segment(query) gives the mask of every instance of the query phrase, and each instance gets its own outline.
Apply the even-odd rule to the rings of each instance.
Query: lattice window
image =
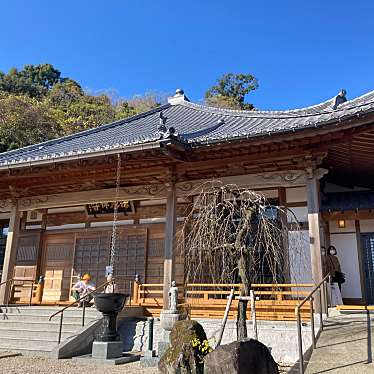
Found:
[[[36,264],[39,241],[39,235],[30,235],[21,237],[19,239],[16,258],[16,265],[25,264]]]
[[[93,281],[98,285],[102,284],[105,280],[105,268],[108,264],[109,260],[109,255],[110,237],[107,232],[95,235],[81,236],[77,237],[75,246],[74,267],[74,275],[77,276],[78,274],[82,275],[85,273],[90,273]]]
[[[140,275],[141,279],[144,279],[145,271],[145,259],[146,243],[147,237],[146,232],[137,234],[129,234],[121,232],[119,235],[118,249],[116,255],[114,273],[116,279],[117,289],[123,292],[130,292],[130,282],[134,279],[136,274]]]

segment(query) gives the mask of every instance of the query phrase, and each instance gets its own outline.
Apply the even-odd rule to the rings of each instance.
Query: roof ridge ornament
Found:
[[[166,124],[167,118],[168,117],[165,117],[162,111],[159,114],[159,123],[157,127],[158,133],[160,137],[160,139],[172,138],[173,137],[178,137],[178,134],[176,134],[176,131],[174,127],[167,128]]]
[[[333,110],[336,110],[340,104],[341,104],[347,101],[346,95],[347,91],[345,89],[341,89],[341,90],[337,96],[335,97],[334,101]]]
[[[159,114],[159,123],[157,127],[157,129],[160,134],[164,134],[167,130],[166,124],[167,118],[168,117],[165,117],[162,111]]]
[[[189,102],[189,100],[185,94],[183,89],[178,88],[175,92],[175,95],[171,97],[168,97],[168,103],[172,105],[175,105],[180,104],[186,101]]]

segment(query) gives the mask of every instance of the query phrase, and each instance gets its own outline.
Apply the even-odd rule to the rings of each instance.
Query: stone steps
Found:
[[[12,315],[7,315],[2,319],[6,321],[23,322],[37,322],[48,321],[49,317],[49,314],[48,316],[42,315],[43,316],[37,315],[31,315],[16,314]],[[64,323],[69,323],[76,324],[78,325],[82,323],[82,316],[66,316],[64,313],[63,322]],[[60,319],[60,315],[54,317],[51,321],[51,322],[56,323],[54,322],[59,323]],[[93,320],[98,318],[90,318],[90,316],[85,316],[85,323],[88,323],[88,321]]]
[[[18,338],[33,339],[40,335],[40,330],[32,329],[0,329],[0,339],[9,338],[9,339],[14,338]],[[44,331],[42,332],[43,339],[54,340],[52,341],[57,342],[58,338],[59,329],[58,325],[54,330]],[[76,329],[72,329],[68,330],[65,328],[63,328],[62,333],[62,341],[73,335],[77,332]]]
[[[29,329],[37,331],[58,331],[59,327],[59,319],[57,319],[52,322],[44,321],[32,322],[24,321],[0,320],[0,330],[20,329],[25,330]],[[75,323],[66,323],[64,320],[63,326],[63,330],[71,332],[77,331],[78,328],[81,328],[81,324]],[[90,321],[88,319],[86,323],[87,325]]]
[[[61,307],[25,306],[20,307],[16,306],[10,307],[3,307],[0,313],[0,351],[4,350],[17,352],[30,355],[47,355],[57,346],[60,322],[60,315],[55,316],[50,322],[49,317],[54,313],[61,309]],[[82,308],[70,308],[64,312],[61,342],[77,334],[82,328]],[[85,312],[85,325],[100,318],[100,314],[95,308],[87,308]]]
[[[38,307],[32,306],[30,307],[3,307],[1,314],[9,316],[15,316],[19,315],[26,316],[36,316],[34,315],[40,316],[49,317],[56,312],[62,308],[56,307]],[[64,311],[64,317],[76,317],[81,318],[83,313],[83,308],[72,307]],[[100,317],[100,313],[94,308],[85,308],[85,316],[93,318]]]
[[[0,347],[5,347],[11,351],[17,351],[17,349],[22,349],[26,350],[26,349],[46,351],[50,351],[56,346],[57,342],[57,337],[54,339],[35,338],[13,337],[3,337],[5,338],[0,337]]]

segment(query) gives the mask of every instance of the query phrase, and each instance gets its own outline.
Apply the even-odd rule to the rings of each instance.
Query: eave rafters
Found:
[[[343,123],[328,129],[310,129],[296,133],[265,137],[190,148],[173,143],[167,144],[157,149],[138,151],[133,154],[123,154],[122,185],[158,184],[167,181],[169,169],[175,169],[176,181],[184,181],[207,178],[218,178],[224,176],[267,172],[271,171],[305,169],[309,157],[317,167],[328,156],[324,162],[328,167],[337,168],[351,167],[359,168],[363,162],[373,163],[374,154],[371,150],[374,143],[373,122],[367,123],[360,119],[353,123]],[[107,156],[94,159],[82,159],[71,162],[58,163],[42,166],[33,166],[25,168],[11,169],[0,172],[0,191],[5,197],[10,196],[9,185],[13,188],[13,195],[34,195],[42,193],[58,193],[62,191],[80,191],[113,187],[116,171],[116,163],[115,156]]]

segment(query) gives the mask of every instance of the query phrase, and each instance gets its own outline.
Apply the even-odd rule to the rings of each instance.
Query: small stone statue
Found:
[[[172,281],[171,286],[169,292],[169,309],[171,313],[178,313],[178,307],[177,309],[178,303],[178,288],[175,281]]]

